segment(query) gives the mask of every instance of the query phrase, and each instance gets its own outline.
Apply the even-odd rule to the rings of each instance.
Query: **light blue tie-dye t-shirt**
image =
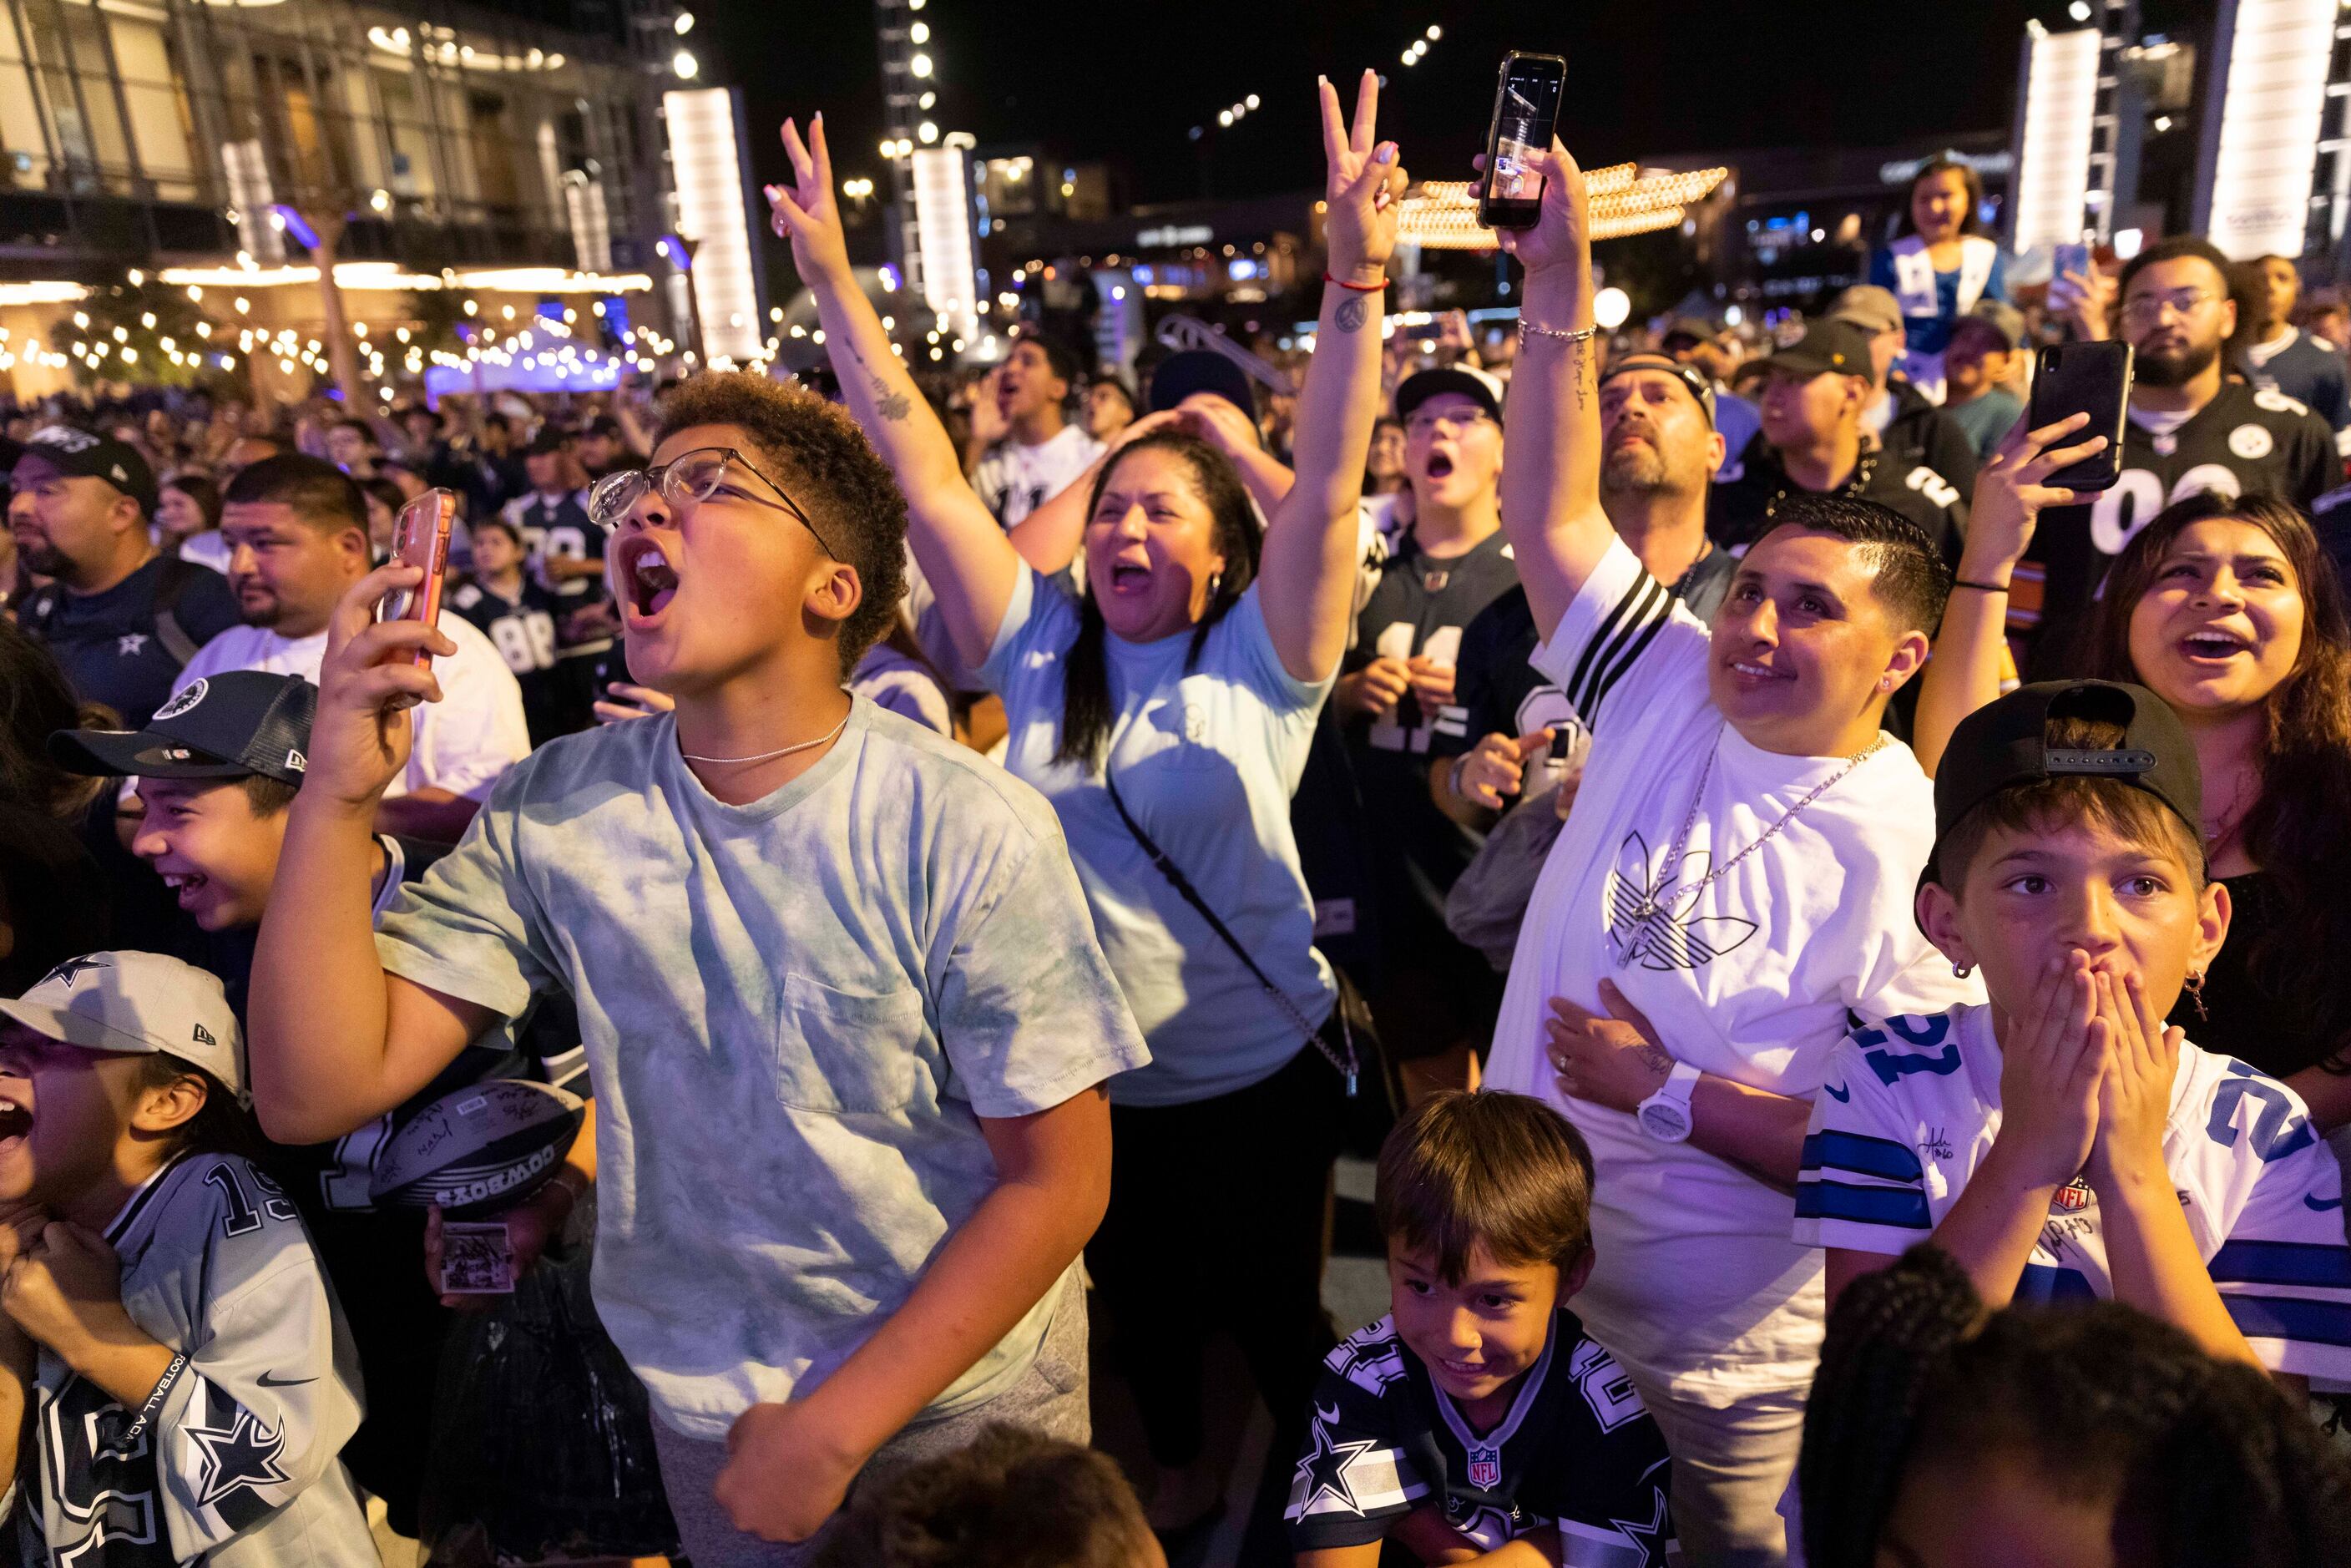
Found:
[[[713,1440],[750,1404],[784,1401],[837,1368],[905,1298],[943,1240],[993,1187],[998,1173],[976,1118],[1013,1118],[1050,1107],[1148,1058],[1100,948],[1055,815],[1039,794],[965,748],[858,698],[841,739],[810,771],[762,800],[734,807],[712,798],[680,758],[671,716],[635,720],[553,742],[508,771],[457,848],[404,892],[380,925],[379,950],[387,971],[508,1015],[535,991],[560,985],[575,996],[599,1109],[600,1204],[593,1292],[605,1324],[672,1427]],[[1027,1370],[1060,1287],[932,1406],[942,1414],[977,1406]]]

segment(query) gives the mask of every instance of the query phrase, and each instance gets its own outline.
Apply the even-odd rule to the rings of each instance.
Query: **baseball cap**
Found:
[[[131,446],[114,438],[60,424],[44,427],[26,441],[20,457],[38,457],[67,476],[99,478],[139,502],[142,511],[152,512],[157,498],[155,479],[146,460]]]
[[[573,438],[570,434],[549,423],[541,425],[525,448],[526,455],[543,455],[559,453],[569,450]]]
[[[1698,342],[1711,341],[1718,334],[1718,329],[1711,324],[1696,317],[1684,315],[1673,318],[1667,324],[1657,341],[1662,345],[1667,343],[1677,338],[1686,338]]]
[[[197,678],[158,710],[143,731],[58,730],[50,735],[50,755],[68,771],[92,775],[193,779],[229,779],[260,775],[298,787],[306,775],[308,737],[318,695],[316,686],[299,675],[235,670]]]
[[[1982,320],[2001,333],[2005,339],[2009,349],[2013,350],[2025,342],[2025,322],[2022,313],[2014,307],[2003,301],[1986,299],[1980,301],[1969,314]]]
[[[1904,319],[1898,301],[1891,291],[1880,286],[1857,285],[1845,288],[1834,298],[1827,314],[1829,319],[1851,322],[1874,334],[1904,329]]]
[[[1767,365],[1805,377],[1826,373],[1869,377],[1873,374],[1869,331],[1849,320],[1830,317],[1809,321],[1800,340],[1771,354]]]
[[[170,1053],[209,1072],[246,1104],[250,1103],[242,1034],[219,977],[172,956],[140,951],[110,951],[67,959],[18,998],[0,1000],[0,1014],[57,1041],[88,1050],[120,1053]]]
[[[1473,367],[1459,364],[1416,371],[1398,384],[1395,394],[1395,418],[1408,422],[1414,411],[1429,398],[1443,393],[1457,393],[1476,402],[1499,423],[1502,417],[1502,384],[1489,373]]]
[[[2201,844],[2200,774],[2193,744],[2171,706],[2142,685],[2094,680],[2040,682],[2022,686],[1966,716],[1955,728],[1934,780],[1937,838],[1921,883],[1938,880],[1937,858],[1944,840],[1970,811],[2004,789],[2068,775],[2112,779],[2156,796],[2177,814]],[[2047,737],[2052,721],[2065,718],[2102,720],[2122,726],[2125,738],[2117,748],[2067,748],[2050,746]]]
[[[1716,395],[1712,384],[1701,371],[1659,352],[1642,351],[1625,355],[1611,362],[1597,384],[1603,387],[1620,375],[1637,371],[1660,371],[1673,376],[1687,388],[1701,405],[1710,427],[1715,423]]]
[[[620,439],[623,434],[618,420],[608,414],[600,414],[589,420],[580,431],[580,434],[611,439]]]
[[[1256,404],[1248,375],[1236,362],[1211,350],[1186,350],[1170,355],[1154,370],[1149,385],[1150,413],[1174,409],[1192,395],[1207,392],[1223,397],[1255,419]]]

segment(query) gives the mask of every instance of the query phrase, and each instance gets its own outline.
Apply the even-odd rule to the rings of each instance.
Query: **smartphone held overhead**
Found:
[[[379,621],[414,620],[432,624],[439,620],[457,497],[451,491],[437,488],[423,492],[401,508],[395,521],[392,555],[395,562],[418,568],[423,575],[415,586],[392,590],[379,605]],[[413,658],[419,668],[430,664],[431,653],[420,648]]]
[[[1564,73],[1562,57],[1510,51],[1501,63],[1494,111],[1486,143],[1485,173],[1479,204],[1479,221],[1490,227],[1521,229],[1533,227],[1538,219],[1543,180],[1529,166],[1529,155],[1548,150],[1553,138]]]

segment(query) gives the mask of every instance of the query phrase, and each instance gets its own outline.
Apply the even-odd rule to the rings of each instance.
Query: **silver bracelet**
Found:
[[[1567,330],[1538,325],[1520,316],[1518,328],[1520,343],[1522,347],[1529,335],[1540,336],[1569,342],[1585,341],[1594,337],[1598,329],[1595,326],[1575,330]]]

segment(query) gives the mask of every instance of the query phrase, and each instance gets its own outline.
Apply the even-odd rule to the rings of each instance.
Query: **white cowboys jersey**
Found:
[[[1565,1568],[1657,1568],[1674,1546],[1669,1513],[1670,1464],[1664,1442],[1628,1377],[1563,1307],[1555,1314],[1543,1353],[1524,1377],[1506,1416],[1490,1432],[1475,1433],[1384,1316],[1332,1349],[1317,1385],[1307,1446],[1296,1467],[1286,1512],[1294,1548],[1302,1552],[1376,1542],[1413,1510],[1434,1502],[1453,1529],[1489,1552],[1541,1527],[1557,1524]]]
[[[2346,1248],[2340,1170],[2293,1091],[2240,1061],[2183,1044],[2165,1138],[2166,1165],[2216,1289],[2257,1356],[2273,1370],[2351,1382],[2351,1248]],[[1946,1014],[1897,1018],[1855,1031],[1834,1052],[1802,1151],[1794,1236],[1805,1244],[1895,1255],[1929,1238],[1999,1135],[2001,1054],[1988,1007],[1958,1007]],[[2112,1298],[2113,1288],[2095,1196],[2080,1179],[2058,1192],[2017,1292],[2018,1300]]]
[[[136,1415],[43,1349],[38,1361],[37,1414],[26,1443],[15,1500],[19,1555],[59,1568],[161,1568],[204,1560],[214,1568],[377,1568],[378,1555],[356,1492],[338,1457],[361,1418],[359,1363],[338,1307],[291,1203],[260,1171],[234,1155],[184,1155],[136,1193],[106,1232],[122,1262],[122,1304],[141,1330],[187,1358],[149,1426],[133,1436]]]

